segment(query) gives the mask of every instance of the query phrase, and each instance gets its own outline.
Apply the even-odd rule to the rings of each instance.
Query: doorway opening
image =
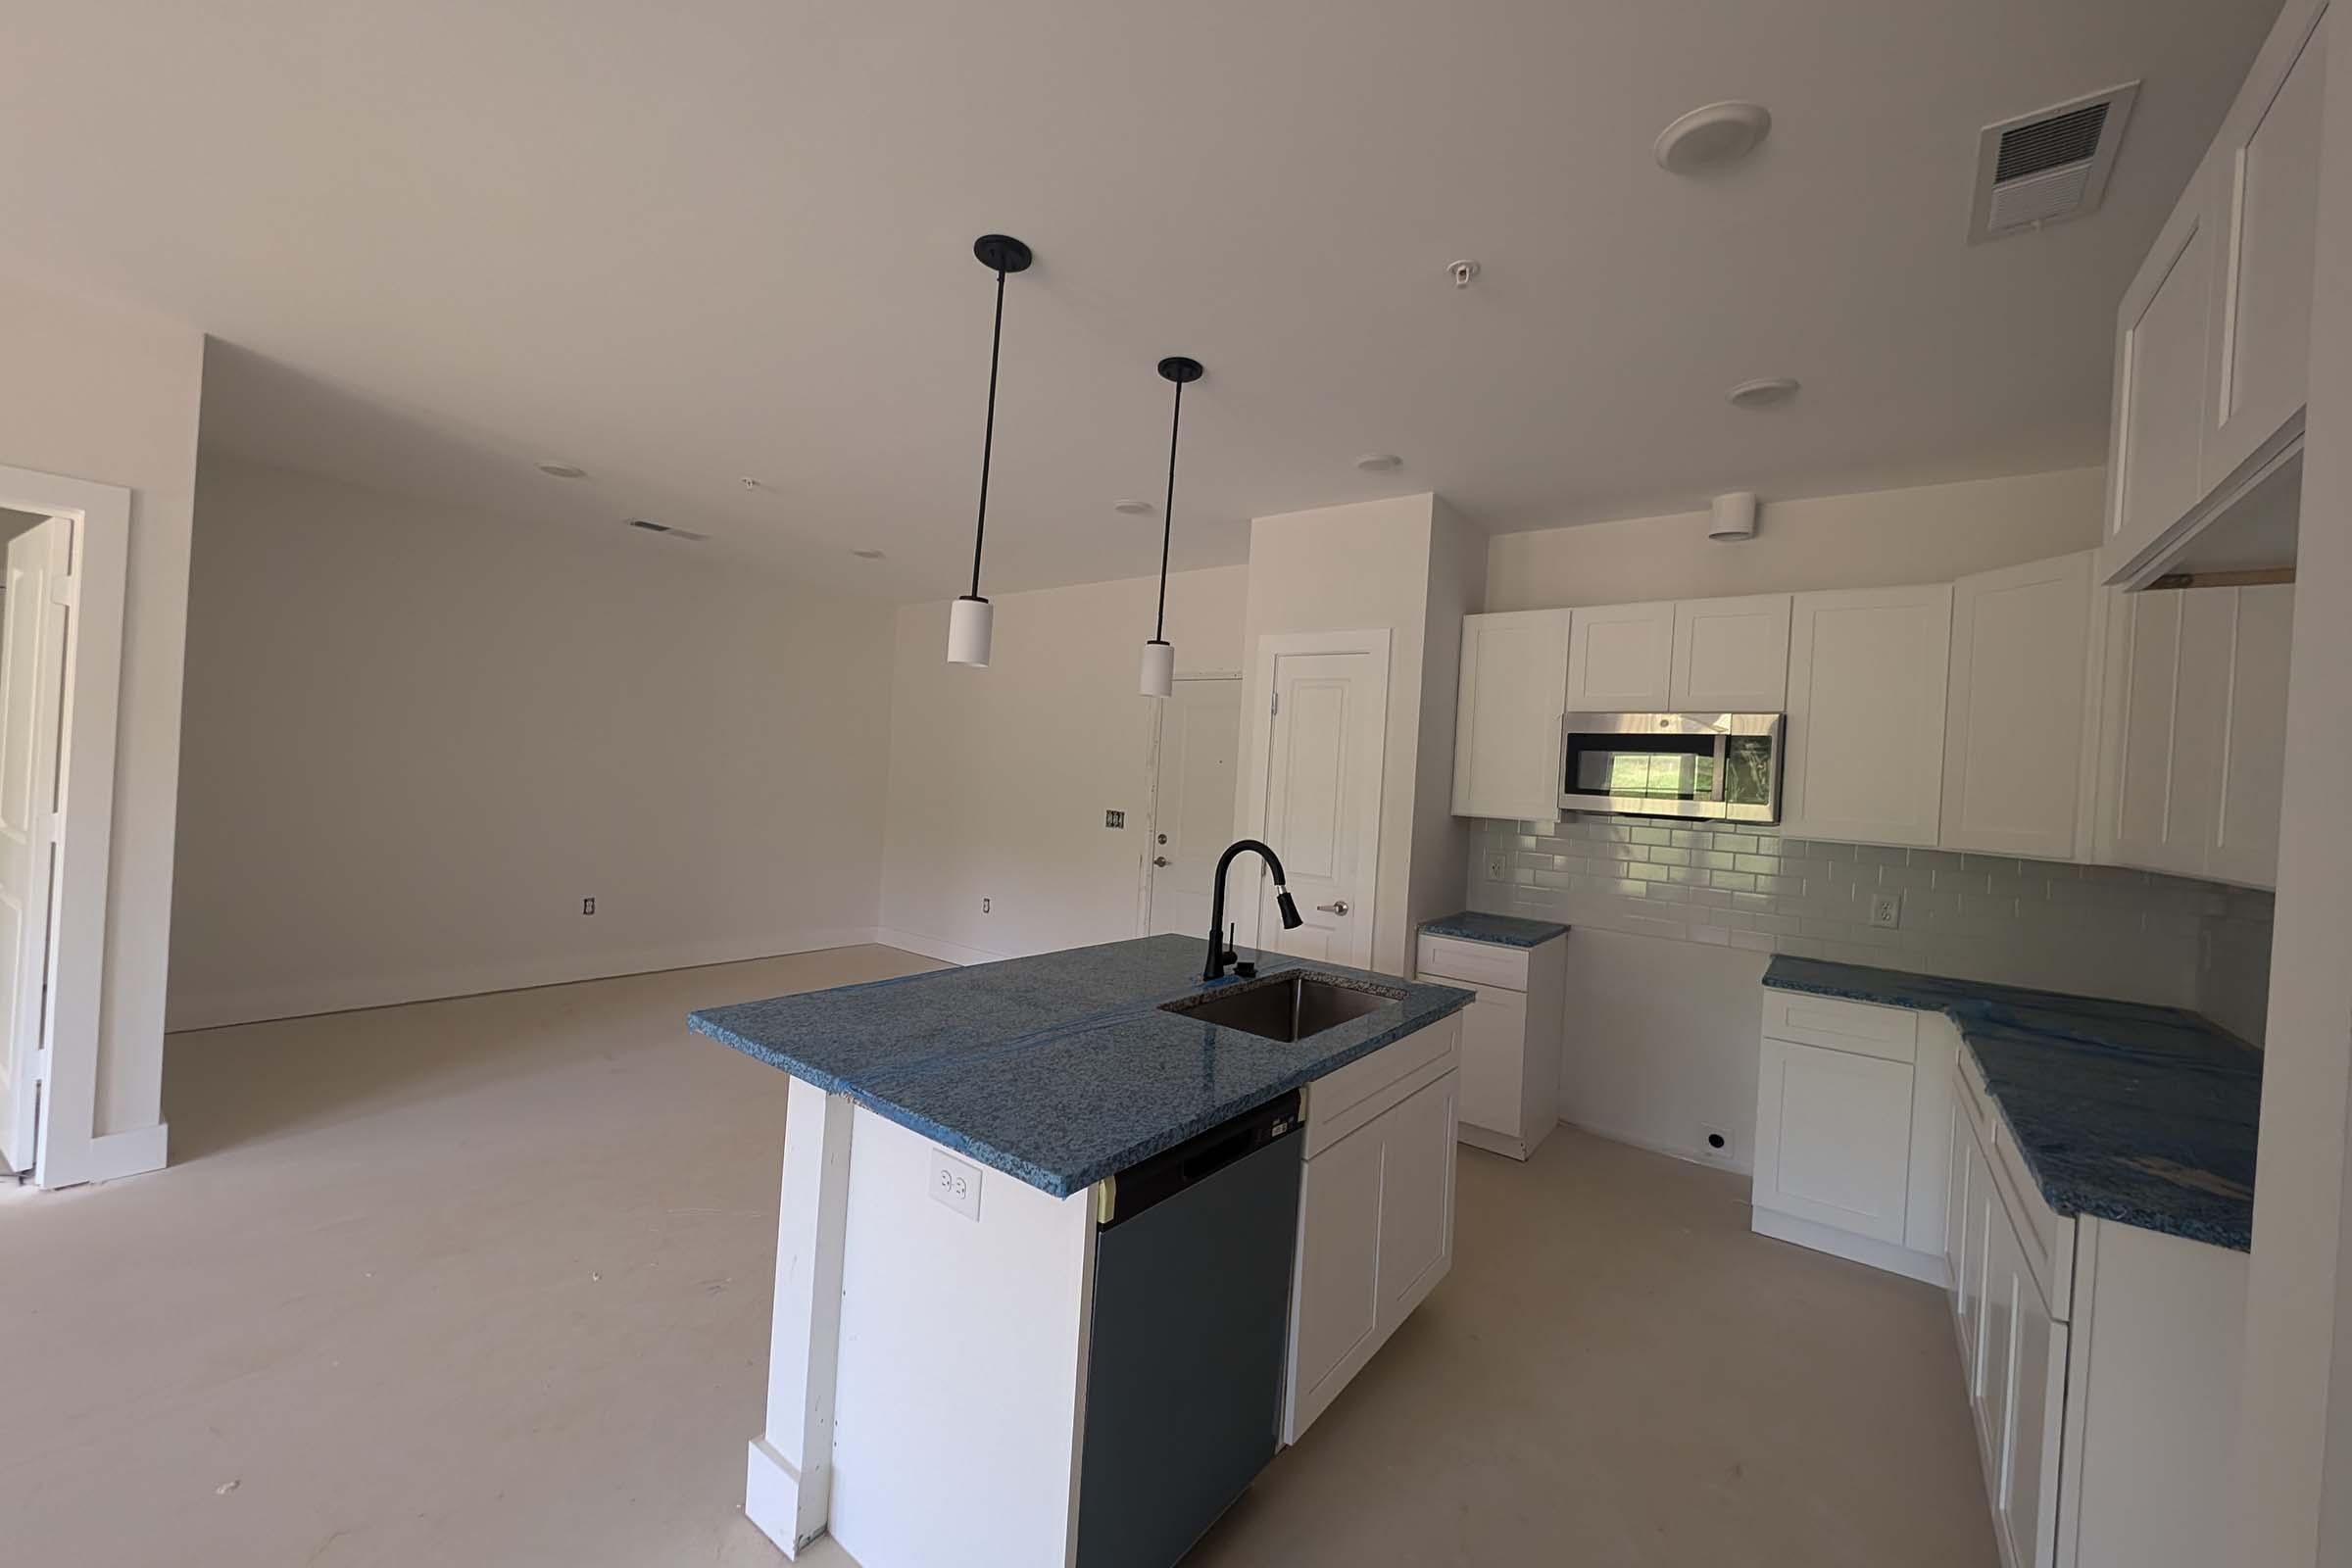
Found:
[[[1234,835],[1236,772],[1241,742],[1242,679],[1238,670],[1176,675],[1171,698],[1157,704],[1152,737],[1152,785],[1139,925],[1144,935],[1205,936],[1212,899],[1215,862]]]

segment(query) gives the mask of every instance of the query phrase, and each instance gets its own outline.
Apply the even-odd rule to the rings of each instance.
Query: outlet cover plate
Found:
[[[1897,929],[1900,925],[1900,913],[1901,902],[1899,892],[1881,892],[1871,895],[1869,912],[1869,925],[1883,929]]]
[[[1490,851],[1486,858],[1486,871],[1488,879],[1494,881],[1504,881],[1508,876],[1507,857],[1503,851]]]
[[[949,1154],[934,1147],[930,1152],[929,1191],[934,1200],[971,1221],[978,1221],[982,1176],[980,1169]]]

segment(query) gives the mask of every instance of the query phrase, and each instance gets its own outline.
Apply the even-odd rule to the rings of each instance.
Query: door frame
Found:
[[[100,1040],[131,493],[121,486],[0,466],[0,507],[64,517],[73,532],[59,756],[61,805],[47,972],[49,996],[45,1016],[32,1183],[51,1189],[162,1166],[167,1129],[162,1126],[103,1136],[96,1131]]]
[[[1150,913],[1153,872],[1152,862],[1160,801],[1159,774],[1167,703],[1155,700],[1148,730],[1145,768],[1146,802],[1143,850],[1138,863],[1139,885],[1135,934],[1139,938],[1151,935]],[[1176,682],[1193,681],[1243,680],[1246,672],[1239,668],[1219,667],[1178,671],[1171,678]]]
[[[1244,697],[1245,753],[1239,768],[1241,797],[1236,823],[1243,836],[1264,839],[1267,791],[1270,785],[1273,669],[1281,656],[1326,654],[1368,654],[1377,657],[1381,673],[1380,711],[1383,744],[1372,783],[1373,857],[1362,906],[1374,957],[1364,967],[1375,968],[1378,949],[1376,918],[1388,758],[1389,703],[1393,681],[1392,654],[1393,632],[1386,627],[1359,630],[1264,633],[1258,636]],[[1261,895],[1249,899],[1245,915],[1228,906],[1228,916],[1239,915],[1249,947],[1260,948]]]

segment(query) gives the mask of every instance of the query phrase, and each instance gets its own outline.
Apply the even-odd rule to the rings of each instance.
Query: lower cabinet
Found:
[[[1452,1255],[1461,1027],[1458,1017],[1386,1049],[1310,1088],[1283,1433],[1285,1443],[1296,1442],[1449,1270]]]

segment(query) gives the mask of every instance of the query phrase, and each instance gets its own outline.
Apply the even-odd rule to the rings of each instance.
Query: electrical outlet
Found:
[[[991,899],[985,896],[980,900],[981,907],[981,912],[985,915],[991,912]]]
[[[597,912],[597,900],[593,897],[587,897],[582,899],[581,912],[585,916],[594,916]]]
[[[1106,828],[1115,829],[1123,829],[1125,824],[1125,814],[1123,810],[1111,809],[1106,809],[1104,815]]]
[[[1504,881],[1508,874],[1507,857],[1503,851],[1490,851],[1486,858],[1486,873],[1489,880],[1495,881]]]
[[[928,1188],[932,1199],[969,1220],[978,1221],[982,1174],[979,1169],[933,1148],[931,1153]]]
[[[1884,929],[1895,929],[1899,927],[1901,903],[1899,893],[1882,892],[1871,895],[1869,912],[1869,925]]]
[[[1711,1160],[1728,1161],[1733,1157],[1733,1147],[1730,1133],[1726,1129],[1702,1124],[1699,1129],[1700,1137],[1700,1149],[1703,1156]]]

